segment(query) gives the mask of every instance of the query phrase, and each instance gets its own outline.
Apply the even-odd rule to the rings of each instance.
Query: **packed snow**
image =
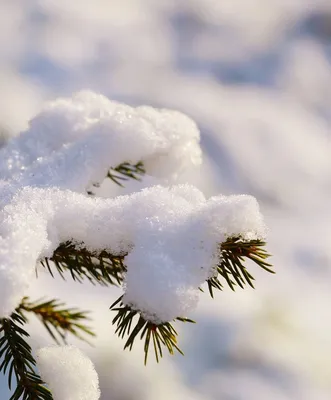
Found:
[[[97,373],[92,362],[82,351],[75,347],[69,346],[54,346],[41,348],[37,352],[37,364],[41,377],[51,390],[54,400],[98,400],[100,397],[99,382]]]

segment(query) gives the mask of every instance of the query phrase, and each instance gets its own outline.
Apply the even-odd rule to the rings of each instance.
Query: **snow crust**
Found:
[[[128,254],[125,260],[127,270],[124,286],[125,293],[123,301],[141,312],[146,318],[155,322],[169,321],[178,316],[184,316],[196,306],[199,292],[198,287],[214,274],[219,255],[218,247],[227,237],[240,236],[245,240],[264,237],[265,227],[256,200],[249,196],[217,196],[206,200],[199,190],[189,185],[179,185],[168,188],[155,186],[130,195],[107,199],[88,196],[86,191],[92,183],[102,181],[110,167],[126,161],[134,163],[142,160],[150,174],[172,177],[188,164],[200,163],[199,133],[195,123],[181,113],[144,107],[134,108],[110,101],[105,96],[82,90],[70,99],[59,99],[49,104],[31,122],[28,130],[10,141],[0,152],[0,273],[0,317],[8,316],[19,303],[34,276],[36,265],[43,258],[50,257],[60,244],[70,241],[95,253],[106,250],[116,255]]]
[[[76,347],[68,346],[52,346],[39,349],[37,353],[37,364],[42,378],[51,390],[54,400],[98,400],[100,397],[99,383],[98,376],[90,359]]]

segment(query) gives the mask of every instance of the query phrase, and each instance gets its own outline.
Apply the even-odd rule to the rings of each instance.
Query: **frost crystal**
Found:
[[[53,346],[39,349],[37,353],[37,364],[42,378],[49,387],[52,392],[54,400],[98,400],[100,397],[99,383],[98,376],[90,359],[77,348],[69,346]]]

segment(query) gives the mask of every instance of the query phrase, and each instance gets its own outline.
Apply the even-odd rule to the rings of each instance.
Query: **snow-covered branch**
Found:
[[[62,98],[48,104],[44,108],[36,117],[31,120],[29,129],[10,141],[0,152],[0,179],[17,182],[21,186],[55,187],[83,192],[92,184],[102,182],[106,176],[110,167],[115,167],[125,162],[133,164],[143,161],[147,174],[165,178],[174,178],[189,165],[197,165],[201,163],[200,137],[198,128],[192,120],[180,112],[143,106],[135,108],[109,100],[104,96],[88,91],[81,91],[69,98]]]
[[[198,298],[199,288],[206,280],[214,275],[218,259],[218,246],[228,238],[241,236],[243,240],[262,239],[265,233],[265,227],[255,199],[249,196],[213,197],[207,201],[199,190],[189,185],[178,185],[169,189],[158,186],[146,189],[128,196],[121,196],[114,199],[91,198],[85,195],[57,189],[23,188],[14,195],[11,202],[1,211],[1,230],[7,234],[1,237],[1,247],[0,262],[2,266],[0,281],[4,288],[1,292],[1,317],[7,317],[16,308],[33,276],[37,261],[51,256],[61,243],[71,241],[95,253],[107,250],[116,255],[128,254],[125,260],[126,269],[124,302],[141,311],[146,319],[156,322],[170,321],[178,316],[184,316],[196,306]]]
[[[28,129],[10,141],[0,151],[0,327],[6,335],[0,345],[7,346],[7,341],[12,347],[11,368],[17,368],[15,342],[10,340],[11,328],[22,349],[28,349],[15,318],[22,325],[28,322],[24,312],[35,312],[41,319],[47,329],[52,328],[62,337],[67,331],[75,334],[80,330],[92,335],[90,330],[78,323],[86,314],[77,312],[69,314],[56,300],[38,304],[22,302],[30,282],[35,278],[35,269],[42,263],[52,275],[53,265],[61,274],[68,270],[73,278],[80,281],[85,278],[104,285],[117,284],[123,286],[124,293],[112,308],[117,314],[113,321],[120,336],[130,335],[124,347],[131,348],[136,335],[142,330],[141,338],[145,337],[145,361],[148,353],[149,342],[153,339],[156,357],[162,356],[162,345],[172,353],[174,348],[178,350],[176,339],[177,334],[171,324],[172,320],[189,321],[186,317],[197,305],[202,285],[207,281],[210,294],[222,287],[221,278],[232,288],[236,284],[242,287],[247,283],[252,285],[252,276],[242,264],[248,258],[268,271],[267,255],[263,248],[266,230],[256,199],[248,195],[206,197],[192,185],[154,186],[133,194],[114,198],[101,198],[93,195],[93,187],[100,185],[107,177],[118,183],[127,178],[138,179],[145,173],[160,178],[163,183],[171,184],[184,168],[201,163],[198,128],[190,118],[176,111],[143,107],[135,108],[111,101],[104,96],[83,90],[68,99],[60,99],[50,103],[31,121]],[[75,387],[77,398],[80,389],[89,394],[89,400],[98,398],[96,379],[88,380],[93,367],[76,350],[69,348],[60,349],[50,348],[39,352],[39,363],[43,378],[50,386],[56,399],[73,399],[63,383],[68,373],[82,363],[86,368],[86,377],[84,371],[78,372],[76,378],[68,383],[68,389]],[[49,397],[41,379],[35,375],[39,390]],[[30,386],[22,379],[18,384],[18,390],[29,390]],[[138,315],[137,325],[131,330],[131,322]],[[84,378],[85,384],[79,387],[78,378]],[[23,353],[29,358],[35,363],[30,352]],[[71,330],[67,327],[66,322],[71,322]]]

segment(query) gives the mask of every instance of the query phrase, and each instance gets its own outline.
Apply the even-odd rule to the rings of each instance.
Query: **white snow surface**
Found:
[[[92,362],[82,351],[75,347],[69,346],[52,346],[39,349],[37,353],[37,364],[42,378],[51,390],[54,400],[98,400],[100,397],[99,382],[97,373]]]
[[[103,181],[109,168],[125,162],[136,163],[143,160],[148,174],[164,178],[176,178],[179,173],[189,165],[197,165],[201,164],[200,135],[197,126],[190,118],[180,112],[143,106],[135,108],[110,100],[104,96],[84,89],[69,98],[60,98],[47,104],[31,121],[27,130],[11,140],[0,152],[0,178],[6,180],[15,180],[21,184],[46,187],[53,186],[84,192],[89,185]]]

